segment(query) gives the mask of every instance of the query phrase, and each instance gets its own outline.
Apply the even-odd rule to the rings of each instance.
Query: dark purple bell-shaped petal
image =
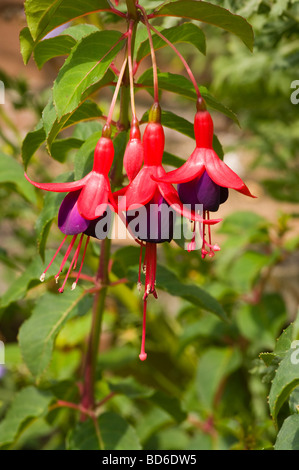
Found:
[[[196,187],[196,191],[198,202],[203,205],[203,210],[208,211],[215,212],[219,209],[219,205],[226,201],[228,197],[228,189],[220,186],[213,182],[206,171],[205,171],[201,177],[197,180]]]
[[[90,221],[83,218],[79,213],[77,207],[77,201],[80,194],[80,190],[68,193],[61,203],[60,208],[58,214],[58,227],[64,234],[69,235],[75,235],[80,233],[84,233],[89,227]]]
[[[190,205],[192,210],[196,210],[196,205],[200,204],[199,203],[197,196],[196,189],[198,178],[197,178],[185,183],[181,183],[177,185],[177,190],[179,197],[181,201],[184,205]]]
[[[169,206],[161,194],[153,196],[153,199],[139,209],[133,210],[127,212],[127,220],[130,225],[130,229],[139,240],[152,243],[160,243],[169,242],[173,239],[174,225],[176,214],[174,210]]]

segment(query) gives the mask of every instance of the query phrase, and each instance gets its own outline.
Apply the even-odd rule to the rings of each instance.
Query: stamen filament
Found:
[[[75,289],[80,277],[81,272],[83,267],[84,260],[85,258],[86,252],[90,238],[90,236],[88,236],[86,240],[86,241],[82,258],[80,267],[76,278],[73,284],[72,285],[71,289],[73,290]]]
[[[147,357],[147,355],[145,351],[145,346],[146,328],[146,321],[147,305],[147,301],[148,300],[144,299],[143,306],[143,320],[142,335],[141,350],[139,356],[139,357],[141,361],[145,361]]]
[[[80,240],[80,241],[76,249],[73,257],[66,275],[62,285],[58,290],[59,293],[63,293],[64,292],[64,288],[71,271],[74,264],[78,258],[82,242],[82,233]]]
[[[74,235],[70,244],[68,248],[60,266],[60,268],[58,272],[55,276],[56,281],[57,283],[60,274],[63,269],[64,266],[67,260],[75,242],[77,237],[77,233],[76,235]]]
[[[40,278],[41,282],[43,282],[45,278],[45,275],[48,270],[52,264],[58,254],[65,242],[67,238],[67,236],[66,234],[62,241],[54,255],[50,262],[42,274]]]

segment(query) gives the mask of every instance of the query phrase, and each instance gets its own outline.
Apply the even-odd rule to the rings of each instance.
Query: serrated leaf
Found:
[[[216,5],[203,1],[185,0],[174,2],[164,4],[155,10],[155,16],[171,16],[187,18],[214,25],[232,33],[239,37],[251,51],[253,49],[254,37],[251,25],[241,16],[233,14],[228,10]]]
[[[25,5],[25,10],[28,26],[32,36],[35,41],[42,38],[49,32],[57,27],[74,19],[91,13],[111,8],[107,0],[96,0],[96,4],[94,0],[76,0],[76,3],[72,0],[26,0]]]
[[[65,115],[75,110],[88,95],[90,89],[94,90],[94,86],[98,84],[105,75],[109,67],[111,62],[123,46],[122,40],[116,44],[122,36],[120,32],[111,30],[105,30],[96,32],[82,39],[73,50],[60,71],[53,87],[53,97],[58,120],[59,120]],[[111,48],[114,43],[115,47]]]
[[[294,360],[294,355],[297,351],[291,348],[282,360],[279,365],[272,383],[269,395],[269,403],[270,411],[275,423],[277,423],[277,419],[279,411],[284,403],[287,399],[294,388],[299,385],[299,366],[298,362]]]
[[[57,335],[68,319],[78,315],[83,315],[90,309],[91,305],[90,297],[85,295],[85,293],[79,286],[75,291],[67,290],[62,295],[55,293],[46,293],[38,300],[33,310],[31,317],[23,323],[19,331],[19,342],[23,358],[28,368],[33,375],[38,378],[50,364],[54,343]]]
[[[199,27],[192,23],[186,23],[170,28],[159,31],[172,43],[188,43],[194,45],[201,53],[205,54],[206,48],[205,35]],[[137,52],[136,60],[139,62],[150,54],[149,39],[140,44],[140,46]],[[153,43],[155,50],[157,50],[166,46],[167,46],[166,42],[161,39],[157,34],[153,33],[152,35]]]
[[[185,77],[181,75],[165,72],[158,72],[159,89],[168,91],[192,100],[192,101],[196,102],[197,96],[192,83]],[[199,89],[208,106],[224,114],[234,121],[239,125],[239,122],[236,115],[228,108],[224,105],[220,103],[208,92],[207,88],[200,86]],[[152,69],[148,69],[138,78],[138,84],[146,88],[149,93],[153,94],[153,74]]]
[[[13,184],[17,192],[34,205],[36,202],[36,198],[35,191],[32,185],[25,179],[23,167],[12,157],[3,153],[0,150],[0,183],[3,184],[10,183],[8,184]]]
[[[13,442],[17,437],[25,422],[28,425],[29,420],[43,416],[47,411],[50,404],[54,397],[51,393],[39,390],[32,386],[30,386],[22,389],[15,397],[4,419],[0,424],[0,446],[7,445]]]
[[[34,49],[34,59],[40,70],[46,62],[55,57],[62,56],[70,54],[71,51],[78,41],[90,34],[95,32],[99,30],[96,26],[87,24],[79,24],[68,28],[62,33],[57,36],[38,42]]]
[[[68,450],[141,450],[141,448],[138,437],[134,428],[126,422],[123,418],[112,412],[106,412],[99,416],[97,421],[98,429],[98,433],[95,427],[93,421],[89,420],[83,423],[78,424],[75,429],[70,432],[67,438],[67,446]]]
[[[298,433],[299,425],[299,413],[288,417],[284,422],[277,436],[277,439],[274,446],[274,450],[299,450],[299,431]]]

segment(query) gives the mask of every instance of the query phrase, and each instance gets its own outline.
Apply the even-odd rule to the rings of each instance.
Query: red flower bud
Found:
[[[127,145],[124,156],[123,164],[127,174],[129,181],[132,181],[138,173],[141,168],[143,162],[144,154],[143,144],[141,140],[141,136],[139,128],[137,121],[133,121],[130,133],[130,138]]]

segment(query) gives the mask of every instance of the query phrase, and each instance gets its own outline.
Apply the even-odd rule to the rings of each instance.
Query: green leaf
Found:
[[[34,59],[39,69],[41,69],[46,62],[55,57],[63,56],[68,55],[76,44],[75,39],[70,36],[65,35],[61,35],[53,38],[46,39],[42,41],[37,44],[34,50]]]
[[[250,50],[253,50],[254,38],[253,31],[251,25],[241,16],[233,14],[228,10],[216,5],[204,1],[184,0],[173,2],[164,4],[155,10],[155,16],[171,16],[187,18],[214,25],[232,33],[239,37]]]
[[[6,183],[13,184],[18,193],[22,195],[26,199],[33,204],[37,203],[36,202],[36,198],[35,191],[32,185],[25,179],[23,167],[12,157],[3,153],[0,150],[0,183],[4,184]]]
[[[53,38],[45,39],[37,44],[34,49],[34,58],[37,65],[40,70],[46,62],[55,57],[69,55],[72,49],[77,43],[80,40],[84,37],[99,30],[96,26],[87,24],[79,24],[81,25],[72,26],[68,28],[61,34]]]
[[[182,408],[181,404],[178,398],[166,394],[161,391],[156,391],[152,397],[151,396],[151,401],[167,412],[178,424],[186,419],[186,412]]]
[[[102,112],[99,108],[96,103],[88,101],[83,102],[76,110],[66,116],[59,122],[58,122],[55,109],[51,98],[48,103],[43,112],[43,117],[35,130],[27,134],[22,145],[22,157],[25,168],[27,168],[29,162],[32,157],[45,141],[47,141],[47,146],[51,155],[52,145],[55,139],[60,132],[80,122],[98,119],[102,116]],[[57,155],[54,147],[54,157],[57,157]]]
[[[53,142],[51,149],[51,154],[54,159],[62,163],[66,160],[69,151],[74,149],[78,149],[82,146],[83,142],[82,140],[76,138],[70,137],[71,138],[62,139],[58,139]]]
[[[291,348],[285,356],[280,363],[272,383],[269,396],[269,403],[270,411],[275,423],[277,423],[277,419],[279,411],[284,403],[287,399],[294,388],[299,385],[299,365],[297,361],[298,353],[296,358],[296,350]]]
[[[275,343],[275,339],[281,330],[286,321],[286,308],[283,300],[279,294],[264,294],[258,305],[252,305],[246,304],[240,308],[236,321],[242,335],[246,338],[251,341],[256,348],[273,350]]]
[[[112,412],[105,412],[97,419],[98,432],[96,429],[92,420],[89,420],[83,423],[78,424],[75,429],[70,432],[67,438],[67,450],[141,450],[141,448],[138,437],[134,428],[126,422],[123,418]],[[101,463],[105,463],[104,456]]]
[[[0,446],[7,445],[13,442],[24,427],[29,425],[34,419],[45,415],[52,400],[53,400],[53,396],[51,393],[39,390],[32,386],[30,386],[22,389],[15,397],[4,419],[0,424]]]
[[[192,83],[185,77],[181,75],[165,72],[158,71],[159,89],[175,93],[196,102],[197,96]],[[208,91],[204,86],[200,86],[199,89],[208,106],[222,113],[227,116],[239,125],[237,117],[231,110],[224,105],[218,102]],[[146,88],[149,93],[153,95],[153,74],[152,69],[148,69],[138,78],[138,84]]]
[[[27,65],[31,56],[32,52],[34,48],[34,42],[29,29],[28,27],[24,27],[21,31],[19,36],[20,42],[20,49],[24,64]]]
[[[93,160],[93,156],[96,145],[98,141],[101,136],[101,132],[100,131],[91,135],[83,144],[78,151],[75,156],[74,164],[75,180],[80,179],[88,173],[92,168]]]
[[[50,262],[54,255],[55,251],[51,250],[48,250],[45,257],[45,266],[40,257],[36,256],[28,266],[24,272],[13,282],[11,284],[7,290],[2,296],[0,306],[0,317],[3,312],[3,310],[9,306],[12,302],[16,302],[20,300],[26,296],[27,290],[33,286],[40,283],[40,278],[41,274],[45,268]],[[48,273],[49,278],[54,276],[58,270],[61,260],[62,259],[58,256],[54,261],[49,270]]]
[[[75,291],[67,290],[62,295],[50,293],[47,293],[37,301],[30,318],[23,323],[19,331],[19,342],[23,358],[29,370],[35,377],[39,377],[49,365],[51,359],[54,343],[57,335],[68,319],[78,315],[83,315],[91,308],[91,301],[90,297],[86,295],[83,289],[77,287]]]
[[[276,450],[299,450],[299,414],[295,414],[297,415],[292,415],[287,418],[284,422],[277,436],[277,439],[274,448]]]
[[[241,366],[242,358],[240,351],[231,347],[219,348],[221,347],[211,347],[213,348],[206,349],[199,360],[197,372],[196,383],[198,395],[204,407],[211,410],[213,407],[213,403],[217,393],[225,378]]]
[[[43,112],[42,118],[46,136],[47,147],[50,154],[52,145],[55,139],[60,132],[80,122],[92,120],[97,119],[102,116],[102,112],[95,102],[88,101],[84,102],[77,107],[74,111],[66,115],[59,121],[57,117],[56,111],[51,97],[48,103]]]
[[[72,52],[61,69],[54,84],[53,91],[53,97],[58,119],[59,120],[65,115],[75,110],[87,97],[90,89],[94,90],[94,86],[99,84],[103,78],[111,62],[124,45],[121,40],[117,45],[117,41],[121,38],[121,32],[110,30],[99,31],[89,35],[81,40]],[[113,48],[112,44],[116,44]]]
[[[205,54],[206,50],[206,46],[205,35],[199,27],[192,23],[186,23],[170,28],[159,31],[172,43],[188,43],[194,45],[201,53]],[[140,44],[140,46],[137,52],[136,60],[139,62],[150,54],[150,50],[149,39]],[[167,46],[166,42],[161,39],[157,34],[153,33],[152,35],[155,51],[163,47]]]
[[[94,0],[76,0],[76,3],[72,0],[26,0],[25,5],[25,10],[28,26],[32,36],[35,41],[42,38],[49,32],[57,27],[74,19],[94,12],[111,8],[107,0],[96,0],[96,4]]]
[[[116,379],[116,378],[109,380],[108,384],[110,390],[118,394],[123,394],[127,397],[132,399],[141,398],[145,398],[150,397],[153,393],[153,389],[140,384],[132,377],[127,377],[124,379]]]
[[[165,291],[174,296],[178,296],[203,309],[215,314],[223,320],[227,321],[227,317],[222,307],[218,302],[218,301],[205,291],[195,284],[191,284],[181,283],[174,272],[164,266],[158,265],[157,268],[157,288]],[[133,282],[137,280],[137,270],[132,268],[128,272],[128,278]]]

